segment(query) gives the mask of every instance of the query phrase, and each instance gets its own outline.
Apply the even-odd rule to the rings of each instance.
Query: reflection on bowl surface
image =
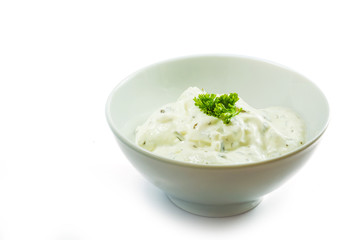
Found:
[[[161,189],[167,194],[171,201],[181,208],[192,213],[204,216],[217,217],[235,215],[249,210],[257,206],[263,196],[278,187],[297,171],[307,161],[317,145],[318,141],[326,129],[329,116],[329,107],[325,97],[318,87],[305,77],[285,67],[266,61],[248,57],[236,56],[213,55],[207,56],[184,57],[155,64],[138,71],[121,82],[111,93],[106,104],[106,114],[108,122],[123,152],[134,166],[152,183]],[[306,126],[306,142],[298,149],[279,157],[260,162],[245,164],[219,165],[203,165],[173,160],[156,155],[140,147],[135,144],[135,128],[146,120],[150,114],[164,104],[176,101],[177,97],[190,86],[197,86],[205,89],[209,92],[220,93],[238,92],[240,97],[255,108],[264,108],[272,106],[281,106],[291,108],[301,116]],[[129,104],[129,99],[137,99]]]

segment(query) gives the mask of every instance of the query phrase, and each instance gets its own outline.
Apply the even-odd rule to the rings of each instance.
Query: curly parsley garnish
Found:
[[[204,93],[206,94],[200,94],[194,98],[195,106],[199,107],[201,111],[210,116],[218,118],[223,121],[224,124],[229,124],[231,118],[237,115],[241,112],[246,112],[242,108],[238,108],[234,105],[239,99],[238,94],[236,93],[224,94],[218,97],[214,94]]]

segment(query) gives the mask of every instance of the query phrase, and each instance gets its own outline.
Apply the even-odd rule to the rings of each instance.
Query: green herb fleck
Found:
[[[238,94],[236,93],[224,94],[218,97],[214,94],[204,93],[206,94],[200,94],[194,98],[195,106],[199,107],[201,111],[210,116],[218,118],[223,121],[224,124],[230,124],[231,118],[237,115],[241,112],[246,112],[242,108],[238,108],[234,105],[239,99]]]
[[[180,132],[175,131],[174,133],[176,137],[177,137],[179,141],[184,141],[185,140],[184,136],[179,133]]]

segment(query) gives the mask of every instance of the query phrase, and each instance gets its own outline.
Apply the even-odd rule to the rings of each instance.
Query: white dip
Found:
[[[279,156],[291,151],[305,142],[305,127],[304,122],[300,119],[296,113],[289,109],[281,107],[271,107],[263,109],[255,109],[250,106],[241,99],[236,102],[236,106],[246,111],[240,113],[231,119],[230,124],[225,124],[220,119],[204,114],[198,107],[194,105],[194,97],[206,93],[195,87],[190,87],[183,93],[175,103],[171,103],[164,106],[159,109],[149,117],[145,123],[136,129],[136,143],[140,146],[156,154],[176,160],[201,164],[234,164],[241,163],[256,162]]]

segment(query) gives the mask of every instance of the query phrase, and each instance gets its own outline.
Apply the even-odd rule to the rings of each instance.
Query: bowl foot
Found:
[[[182,209],[193,214],[208,217],[225,217],[232,216],[244,213],[256,207],[261,201],[261,199],[259,199],[252,201],[234,204],[218,205],[210,205],[204,204],[185,201],[171,196],[167,195],[171,202],[172,202],[177,206]]]

